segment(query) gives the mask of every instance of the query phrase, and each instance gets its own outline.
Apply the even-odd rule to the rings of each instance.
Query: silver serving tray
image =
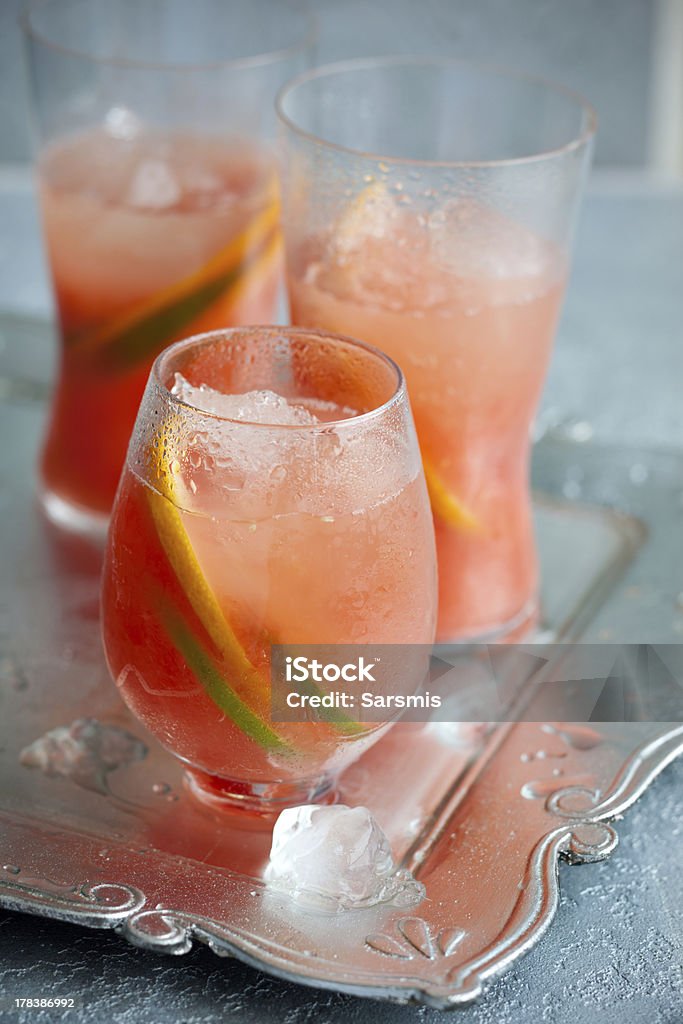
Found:
[[[499,727],[483,742],[447,747],[422,723],[400,724],[343,777],[341,799],[370,806],[389,836],[395,853],[425,882],[427,897],[413,912],[387,905],[330,917],[306,912],[261,881],[271,837],[258,829],[238,828],[196,804],[183,787],[181,768],[129,715],[107,675],[98,639],[98,551],[84,542],[55,531],[32,504],[32,473],[42,407],[23,391],[0,404],[0,435],[15,439],[5,448],[0,475],[0,676],[0,905],[96,928],[111,928],[144,948],[184,954],[198,940],[221,956],[235,956],[273,974],[303,983],[366,996],[450,1007],[472,1002],[491,978],[508,968],[548,929],[558,905],[558,859],[577,864],[607,858],[618,842],[612,824],[683,748],[683,726],[633,724],[592,727],[530,722]],[[680,572],[665,541],[680,522],[683,466],[680,456],[664,453],[639,455],[649,468],[647,486],[632,469],[634,454],[546,438],[536,449],[537,476],[552,496],[538,502],[538,530],[543,562],[546,636],[600,640],[672,641],[683,633],[683,613],[674,606]],[[90,759],[53,776],[21,762],[22,752],[47,730],[92,718]],[[569,504],[561,492],[579,479],[588,505]],[[131,735],[111,748],[102,743],[114,728]],[[616,502],[627,514],[589,504],[594,500]]]

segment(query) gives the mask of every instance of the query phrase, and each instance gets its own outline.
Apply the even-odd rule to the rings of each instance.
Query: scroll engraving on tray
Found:
[[[126,939],[139,947],[178,955],[189,952],[195,939],[205,942],[217,955],[228,956],[238,951],[241,938],[253,941],[255,937],[231,928],[226,924],[197,914],[189,914],[176,909],[167,908],[160,905],[154,908],[141,909],[130,916],[120,930]]]
[[[14,865],[4,865],[4,871],[10,873],[13,878],[0,878],[0,902],[9,908],[32,912],[93,927],[113,927],[124,921],[145,905],[145,895],[133,886],[123,883],[100,882],[92,884],[87,881],[72,883],[62,883],[52,879],[27,877],[17,881],[21,870]]]

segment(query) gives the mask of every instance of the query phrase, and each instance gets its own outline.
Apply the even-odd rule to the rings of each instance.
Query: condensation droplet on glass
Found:
[[[155,794],[160,795],[164,795],[170,792],[171,788],[170,784],[163,782],[157,782],[152,785],[152,790]]]
[[[271,480],[277,483],[284,481],[288,474],[286,466],[282,465],[277,465],[272,468],[269,475]]]
[[[20,873],[20,869],[17,865],[6,863],[8,864],[3,864],[3,870],[8,873],[13,875],[17,875]]]

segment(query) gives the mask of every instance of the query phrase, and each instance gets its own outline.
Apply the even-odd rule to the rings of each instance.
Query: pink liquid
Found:
[[[199,772],[204,786],[208,779],[235,779],[250,783],[278,783],[336,773],[379,736],[377,724],[350,736],[323,723],[277,723],[273,726],[296,753],[265,750],[251,740],[211,697],[194,658],[182,652],[182,632],[262,720],[270,725],[270,660],[272,643],[346,643],[429,644],[433,638],[436,612],[433,542],[426,497],[416,452],[399,473],[386,467],[383,439],[370,437],[362,448],[352,441],[348,450],[334,432],[317,438],[318,463],[310,463],[310,445],[300,454],[295,431],[274,454],[272,438],[253,436],[245,448],[239,448],[240,429],[228,429],[225,459],[218,456],[214,438],[198,434],[190,449],[165,451],[176,482],[173,505],[136,474],[132,461],[125,471],[114,508],[103,575],[103,632],[108,664],[122,696],[136,715],[164,744]],[[199,576],[205,581],[234,637],[228,651],[217,649],[206,615],[206,602],[191,595]],[[322,422],[346,416],[345,409],[307,403]],[[196,561],[191,573],[178,573],[175,557],[188,544]]]
[[[288,255],[292,322],[340,332],[370,342],[390,354],[405,371],[432,500],[439,567],[439,640],[446,641],[504,633],[533,619],[538,578],[528,487],[529,428],[545,376],[563,292],[564,267],[555,249],[523,228],[472,202],[455,202],[425,223],[384,197],[370,198],[363,208],[340,220],[330,235],[294,240]]]
[[[139,134],[126,142],[99,130],[66,139],[46,150],[40,162],[40,188],[44,230],[56,297],[61,336],[60,369],[42,460],[44,489],[59,501],[80,511],[107,515],[112,502],[135,417],[153,358],[169,343],[191,333],[248,322],[268,322],[273,316],[280,276],[277,205],[271,161],[254,144],[183,134]],[[220,284],[207,298],[201,291],[213,282]]]

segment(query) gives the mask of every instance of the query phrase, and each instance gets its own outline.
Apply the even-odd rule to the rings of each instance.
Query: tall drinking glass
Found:
[[[44,232],[54,286],[61,337],[59,374],[42,456],[42,496],[46,509],[56,520],[78,528],[104,528],[138,406],[154,356],[169,343],[194,331],[273,319],[280,278],[279,204],[270,148],[274,127],[273,98],[281,83],[310,64],[313,31],[308,19],[279,0],[144,0],[30,0],[24,20],[39,139],[38,175]]]
[[[529,429],[543,383],[567,275],[573,223],[589,161],[595,122],[593,111],[571,92],[528,77],[447,60],[389,58],[329,65],[299,77],[282,90],[277,101],[284,142],[284,223],[289,294],[294,323],[342,331],[377,345],[394,357],[406,373],[435,521],[440,582],[438,639],[443,642],[522,635],[537,615],[538,575],[528,487]]]
[[[153,364],[111,519],[103,577],[103,635],[110,671],[127,705],[187,767],[194,792],[213,805],[267,812],[325,797],[335,776],[381,735],[382,725],[354,723],[354,719],[278,722],[271,713],[271,645],[397,644],[398,653],[432,643],[436,624],[436,566],[432,523],[417,441],[401,371],[388,357],[360,342],[297,328],[251,327],[207,334],[173,345]]]

